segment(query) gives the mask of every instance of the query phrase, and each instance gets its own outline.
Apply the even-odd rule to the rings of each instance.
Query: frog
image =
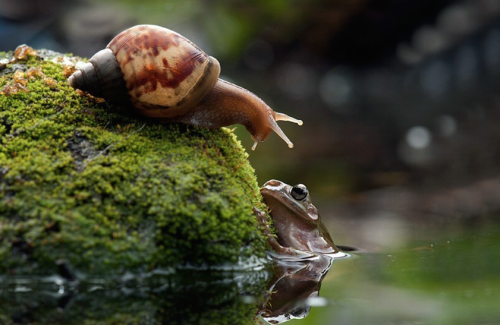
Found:
[[[260,192],[264,200],[270,211],[270,215],[277,235],[273,236],[266,222],[266,214],[255,207],[254,210],[259,222],[263,227],[269,243],[272,249],[277,253],[281,255],[305,255],[328,254],[336,254],[340,252],[334,243],[329,232],[322,221],[317,208],[312,204],[308,188],[304,184],[299,184],[292,186],[278,180],[272,179],[265,183],[261,188]]]

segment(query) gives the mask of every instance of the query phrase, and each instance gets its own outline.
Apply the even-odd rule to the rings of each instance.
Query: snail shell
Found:
[[[273,130],[286,141],[290,148],[294,146],[275,122],[279,120],[287,120],[301,125],[302,121],[274,111],[258,97],[247,90],[218,78],[220,73],[220,66],[218,61],[204,52],[190,41],[174,31],[159,26],[149,25],[139,25],[130,28],[117,35],[104,49],[96,53],[83,67],[68,78],[68,83],[74,88],[85,91],[97,97],[101,97],[123,107],[133,107],[139,114],[159,119],[164,122],[178,122],[211,128],[215,128],[236,124],[243,124],[255,139],[254,150],[258,142],[264,141]]]

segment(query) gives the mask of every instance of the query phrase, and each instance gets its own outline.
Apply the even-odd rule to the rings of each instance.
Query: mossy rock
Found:
[[[66,81],[71,65],[79,59],[48,51],[31,52],[25,48],[23,52],[3,53],[0,57],[0,133],[2,144],[0,151],[0,272],[4,274],[53,274],[56,270],[56,261],[63,260],[75,270],[88,274],[118,274],[127,271],[140,272],[163,268],[190,265],[212,266],[235,262],[247,257],[264,255],[266,243],[252,211],[253,206],[263,208],[254,171],[247,160],[248,156],[233,133],[227,128],[212,130],[176,124],[162,124],[136,116],[127,115],[103,101],[73,90]]]

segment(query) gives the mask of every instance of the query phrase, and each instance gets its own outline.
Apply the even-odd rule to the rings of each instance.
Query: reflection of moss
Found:
[[[14,83],[13,76],[15,70],[29,71],[34,66],[42,67],[42,74],[24,75],[27,90],[0,96],[0,133],[2,140],[0,153],[0,272],[35,273],[49,273],[55,270],[55,260],[63,258],[76,269],[90,273],[121,272],[126,269],[143,270],[185,263],[212,264],[236,261],[240,255],[263,254],[265,242],[257,227],[251,208],[261,204],[254,172],[247,160],[247,155],[229,129],[210,130],[174,124],[162,125],[139,118],[116,114],[107,104],[77,93],[67,85],[62,66],[40,57],[32,57],[27,61],[8,64],[0,73],[0,90]]]
[[[95,284],[79,283],[78,292],[66,289],[63,294],[55,294],[60,290],[55,284],[43,283],[23,282],[24,287],[28,286],[33,292],[13,292],[9,290],[15,284],[6,285],[4,278],[0,287],[0,324],[126,324],[252,324],[257,311],[257,304],[247,304],[240,297],[242,290],[249,295],[257,295],[263,290],[268,279],[266,271],[254,272],[213,272],[185,270],[184,272],[162,275],[157,274],[146,278],[124,281],[118,279],[106,281],[113,284],[103,287],[101,280],[98,291]]]

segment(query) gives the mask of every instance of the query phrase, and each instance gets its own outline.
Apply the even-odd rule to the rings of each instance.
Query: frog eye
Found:
[[[308,190],[306,186],[302,184],[297,184],[299,185],[295,185],[291,190],[291,193],[290,193],[293,198],[298,201],[301,201],[306,199],[308,195]]]

